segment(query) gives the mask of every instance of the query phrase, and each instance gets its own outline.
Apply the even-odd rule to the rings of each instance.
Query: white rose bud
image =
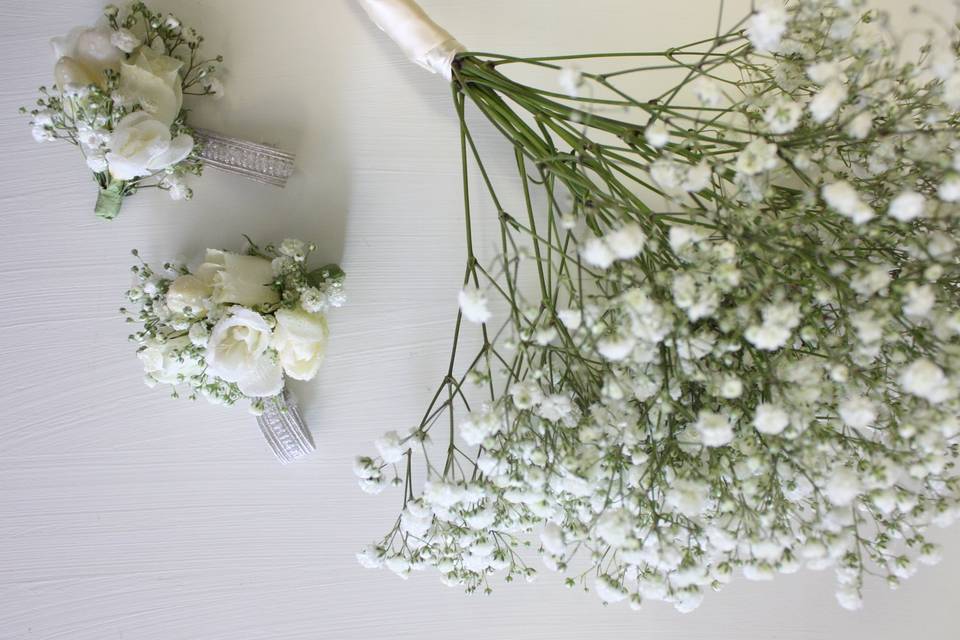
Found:
[[[213,301],[219,304],[236,304],[248,307],[279,302],[280,296],[272,286],[274,275],[271,261],[254,256],[246,256],[233,253],[208,250],[206,262],[194,273],[197,277],[209,282],[213,289]]]
[[[325,317],[321,314],[295,310],[282,309],[276,312],[276,327],[271,345],[278,353],[280,362],[287,375],[294,379],[307,381],[314,378],[325,357],[329,332]]]
[[[192,275],[183,275],[174,280],[169,287],[166,297],[166,303],[171,312],[182,314],[189,308],[194,316],[201,317],[204,313],[204,300],[212,294],[212,288],[200,279]]]
[[[66,36],[53,39],[51,43],[57,62],[55,69],[55,78],[60,88],[65,88],[67,84],[105,86],[106,82],[105,70],[118,71],[124,58],[124,53],[112,44],[112,30],[106,27],[94,28],[79,27],[73,30]]]

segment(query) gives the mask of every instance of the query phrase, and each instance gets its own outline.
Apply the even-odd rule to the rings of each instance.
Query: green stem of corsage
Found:
[[[97,216],[106,220],[112,220],[119,214],[126,189],[126,182],[114,180],[108,183],[106,187],[101,186],[98,196],[95,208],[95,212]]]

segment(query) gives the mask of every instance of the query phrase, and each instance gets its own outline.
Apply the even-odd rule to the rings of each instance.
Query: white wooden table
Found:
[[[0,0],[0,443],[0,639],[89,640],[343,640],[356,638],[776,640],[890,639],[955,640],[960,634],[954,613],[960,567],[960,529],[944,532],[945,560],[892,593],[879,583],[869,583],[866,610],[852,615],[835,605],[830,574],[803,573],[764,584],[737,581],[685,617],[665,605],[650,604],[642,613],[602,605],[594,595],[567,591],[557,576],[545,573],[535,585],[503,585],[491,596],[468,596],[442,586],[434,574],[418,574],[405,583],[388,573],[361,570],[352,554],[388,528],[398,504],[388,494],[373,499],[359,492],[351,472],[352,456],[372,450],[371,441],[387,429],[404,428],[417,418],[445,364],[462,264],[461,199],[456,122],[445,83],[408,64],[349,0],[168,0],[165,5],[206,35],[208,52],[222,52],[228,61],[227,98],[197,110],[194,122],[233,135],[273,142],[299,153],[298,172],[284,192],[209,171],[190,203],[172,203],[161,193],[144,193],[127,202],[119,219],[107,224],[92,216],[95,188],[75,149],[34,143],[17,107],[31,104],[38,86],[52,81],[48,39],[99,16],[99,0]],[[320,449],[311,459],[287,468],[274,462],[250,415],[175,399],[146,387],[117,308],[129,283],[130,248],[156,261],[177,253],[192,257],[208,246],[240,248],[242,232],[269,241],[291,236],[317,240],[322,259],[341,261],[349,275],[350,305],[330,318],[333,337],[328,364],[314,384],[296,386]],[[660,49],[710,32],[715,2],[705,0],[423,0],[433,14],[465,43],[484,50],[535,54],[596,50]],[[500,168],[507,173],[512,155],[506,147]],[[488,129],[481,137],[494,146],[498,137]],[[923,0],[924,6],[946,6],[949,0]],[[748,0],[727,3],[741,13]]]

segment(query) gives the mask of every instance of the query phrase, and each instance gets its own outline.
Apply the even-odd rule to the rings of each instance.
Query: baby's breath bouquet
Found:
[[[94,28],[79,27],[52,42],[57,61],[54,69],[55,83],[51,88],[41,87],[36,108],[20,110],[30,115],[36,141],[64,140],[80,148],[99,188],[96,215],[111,220],[120,212],[123,198],[143,188],[165,189],[174,200],[188,199],[193,195],[183,176],[202,172],[200,149],[186,120],[187,111],[183,107],[184,95],[219,96],[223,91],[221,82],[214,75],[223,57],[204,58],[199,51],[204,38],[172,16],[152,11],[144,2],[133,2],[125,12],[110,4],[104,9],[104,23]]]
[[[126,296],[136,309],[121,309],[129,321],[143,326],[129,337],[136,344],[149,386],[170,385],[176,397],[180,387],[187,389],[191,398],[203,397],[216,404],[232,405],[244,399],[254,414],[262,413],[267,403],[280,401],[286,378],[307,381],[315,377],[325,357],[329,332],[325,313],[344,304],[343,273],[335,264],[310,270],[306,263],[314,246],[290,238],[277,246],[258,247],[251,241],[245,254],[208,249],[203,262],[193,270],[179,262],[169,262],[158,270],[143,262],[133,267],[136,283]]]
[[[362,487],[375,493],[392,482],[400,488],[401,513],[388,534],[358,556],[363,564],[401,574],[433,566],[447,583],[487,591],[493,575],[532,577],[528,545],[539,550],[543,564],[594,590],[605,602],[661,600],[687,612],[738,574],[757,581],[805,568],[835,571],[840,605],[858,609],[865,575],[880,575],[892,588],[940,555],[927,529],[951,524],[960,515],[957,459],[960,442],[960,272],[957,243],[960,218],[960,70],[957,32],[950,20],[931,25],[919,54],[905,44],[886,15],[857,0],[772,0],[727,31],[668,51],[527,58],[467,52],[438,36],[449,56],[430,54],[451,76],[465,175],[473,162],[497,214],[499,245],[493,259],[485,259],[466,193],[467,262],[451,362],[423,419],[408,431],[389,433],[376,442],[377,455],[356,461]],[[522,194],[508,202],[496,175],[486,169],[466,114],[475,108],[512,144]],[[656,95],[638,95],[637,80],[664,71],[678,74],[672,87]],[[465,320],[479,325],[479,350],[463,359]],[[546,89],[516,77],[539,77],[530,70],[556,78]],[[368,0],[375,20],[385,6],[411,3]]]

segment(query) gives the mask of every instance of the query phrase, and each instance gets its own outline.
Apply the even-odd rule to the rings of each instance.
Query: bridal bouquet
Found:
[[[105,7],[105,23],[93,28],[79,27],[52,42],[57,61],[54,69],[55,85],[51,88],[41,87],[37,108],[30,110],[34,138],[39,142],[63,140],[79,147],[100,189],[95,211],[98,216],[110,220],[119,213],[123,198],[150,186],[164,190],[175,200],[191,198],[192,192],[183,179],[186,174],[201,174],[200,150],[186,121],[187,112],[183,108],[183,95],[220,96],[224,89],[214,74],[223,57],[207,59],[199,51],[204,38],[172,16],[151,11],[143,2],[133,2],[124,13],[112,4]]]
[[[209,249],[202,264],[192,270],[180,263],[165,263],[160,271],[143,262],[133,268],[137,283],[126,295],[137,309],[121,309],[129,322],[144,325],[129,338],[136,344],[149,386],[170,385],[176,398],[178,386],[188,389],[192,399],[202,396],[214,404],[232,405],[241,400],[249,401],[252,413],[262,414],[266,402],[279,397],[284,389],[286,377],[305,381],[314,379],[324,358],[328,340],[327,311],[344,305],[343,272],[334,264],[311,270],[306,263],[314,246],[288,238],[277,247],[269,246],[262,249],[251,242],[245,255]]]
[[[421,423],[377,440],[377,455],[356,460],[362,488],[375,493],[391,482],[402,489],[402,511],[388,534],[358,556],[366,567],[386,566],[400,575],[433,566],[448,584],[488,591],[492,576],[533,577],[526,546],[538,548],[543,563],[610,602],[660,600],[688,612],[739,573],[753,581],[803,569],[833,569],[841,606],[860,608],[864,575],[880,575],[892,588],[940,555],[927,532],[932,525],[947,526],[960,517],[960,251],[957,244],[960,219],[960,40],[949,19],[917,56],[897,37],[888,17],[860,0],[768,1],[729,31],[666,51],[529,58],[465,53],[448,42],[431,54],[450,74],[460,121],[463,171],[475,163],[496,212],[498,251],[486,258],[466,194],[467,262],[451,362]],[[475,108],[510,142],[522,191],[513,203],[486,168],[465,114]],[[629,83],[648,73],[676,72],[677,82],[663,94],[639,97]],[[457,364],[467,340],[464,320],[479,324],[479,351]],[[533,70],[553,76],[546,89],[513,77],[537,77]],[[372,12],[412,3],[368,0]]]

